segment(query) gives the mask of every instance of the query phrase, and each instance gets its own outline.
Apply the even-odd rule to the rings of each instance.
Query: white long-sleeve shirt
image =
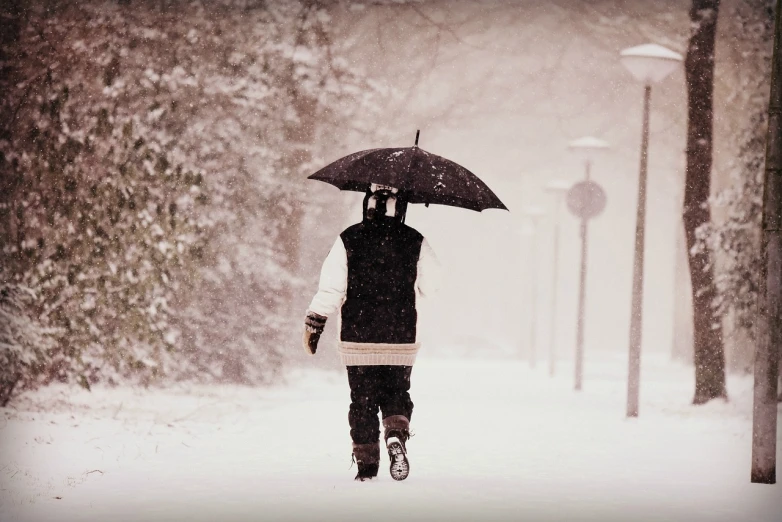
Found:
[[[309,306],[309,310],[323,316],[329,317],[339,311],[346,298],[348,279],[347,253],[341,237],[338,237],[331,249],[322,266],[318,290]],[[421,343],[417,342],[411,345],[394,345],[351,343],[344,342],[340,339],[338,344],[341,361],[347,365],[368,364],[389,364],[412,365]],[[417,267],[417,274],[415,284],[416,301],[421,297],[429,297],[439,289],[441,281],[440,263],[425,237],[422,242]],[[341,320],[338,320],[338,331],[341,331]]]
[[[329,317],[340,308],[346,296],[348,275],[347,270],[347,254],[342,239],[338,237],[331,249],[322,266],[318,291],[311,302],[309,310],[323,316]],[[421,249],[417,266],[417,276],[415,285],[416,297],[427,297],[433,295],[439,289],[441,281],[440,263],[428,242],[424,237],[421,245]]]

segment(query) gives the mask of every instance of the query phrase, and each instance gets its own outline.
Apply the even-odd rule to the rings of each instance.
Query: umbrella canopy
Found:
[[[482,180],[461,165],[421,149],[417,146],[402,148],[382,148],[365,150],[348,155],[330,164],[313,174],[307,178],[325,182],[344,190],[363,192],[367,191],[372,183],[391,186],[405,192],[409,203],[440,204],[480,211],[493,208],[507,210],[507,208]]]

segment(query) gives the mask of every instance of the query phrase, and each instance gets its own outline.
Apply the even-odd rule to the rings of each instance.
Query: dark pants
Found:
[[[409,421],[414,406],[409,394],[412,366],[348,366],[347,370],[349,383],[351,391],[351,403],[349,411],[349,422],[351,429],[351,437],[354,444],[370,444],[378,442],[380,433],[379,427],[378,410],[382,412],[382,418],[398,415],[405,416]]]

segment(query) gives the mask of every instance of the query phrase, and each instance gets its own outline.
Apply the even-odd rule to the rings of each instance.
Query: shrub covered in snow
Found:
[[[50,366],[51,351],[55,346],[52,329],[44,327],[29,314],[30,306],[35,300],[35,294],[28,288],[4,283],[0,283],[0,406],[5,406],[16,391],[32,387],[46,377],[45,373]]]
[[[4,11],[0,119],[0,264],[8,296],[1,309],[16,325],[4,333],[2,360],[10,361],[8,382],[42,371],[53,379],[76,380],[86,386],[98,381],[160,382],[161,377],[258,383],[272,378],[284,358],[278,348],[300,317],[289,310],[297,279],[299,227],[303,215],[299,185],[325,132],[349,119],[354,111],[366,110],[380,91],[355,74],[329,47],[327,2],[254,2],[225,0],[218,2],[32,2]]]

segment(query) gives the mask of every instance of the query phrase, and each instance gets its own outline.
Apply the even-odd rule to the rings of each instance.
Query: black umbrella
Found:
[[[507,210],[507,208],[482,180],[468,170],[457,163],[428,152],[418,147],[418,132],[414,146],[405,148],[382,148],[365,150],[348,155],[330,164],[308,177],[331,184],[342,190],[366,192],[372,183],[391,186],[405,192],[409,203],[439,204],[470,209],[477,211],[494,208]]]

